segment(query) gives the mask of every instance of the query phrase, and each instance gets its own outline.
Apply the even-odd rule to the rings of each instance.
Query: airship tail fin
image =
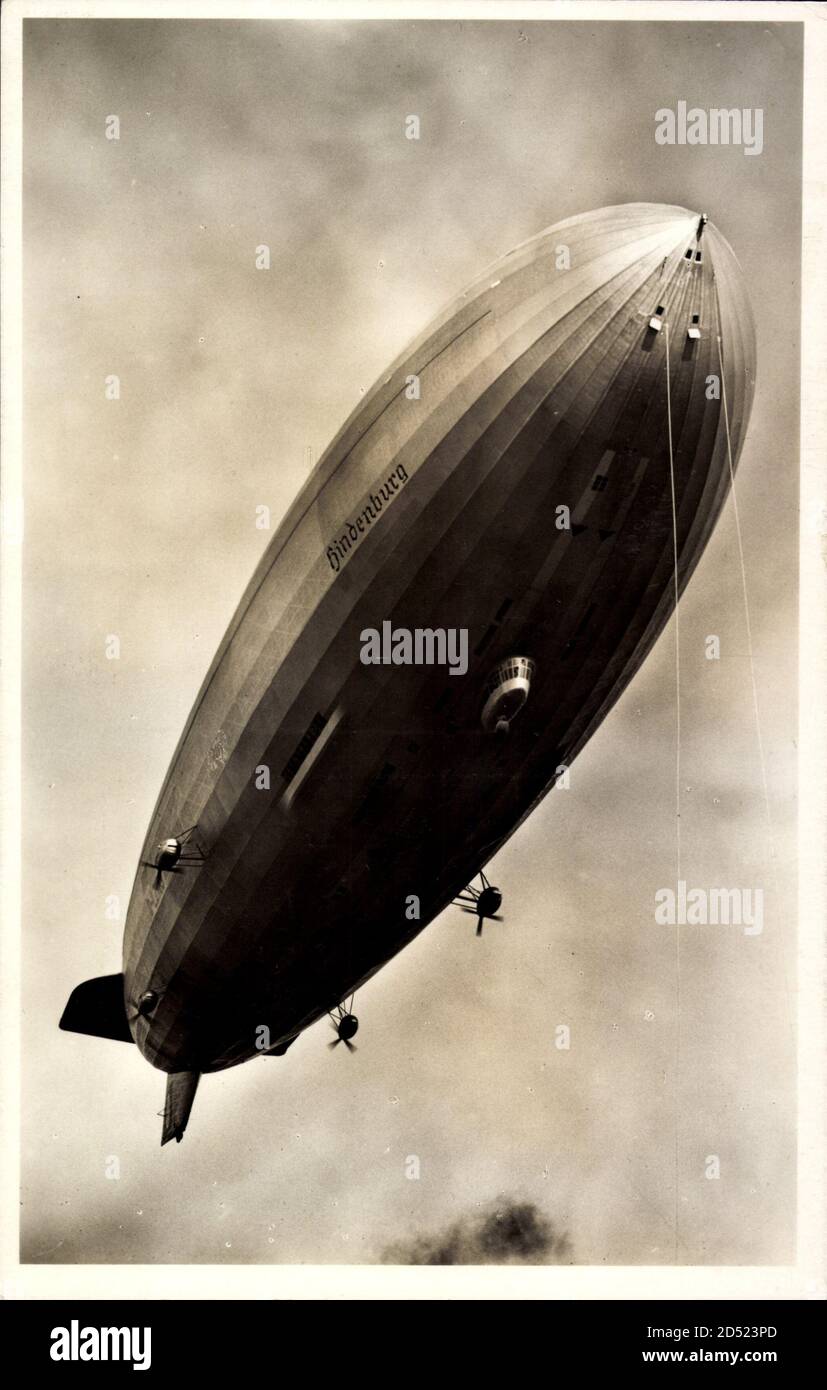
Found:
[[[196,1070],[168,1074],[161,1141],[162,1146],[174,1139],[180,1143],[187,1126],[200,1076]]]
[[[126,1014],[124,995],[124,974],[116,974],[88,980],[77,986],[72,992],[60,1020],[59,1027],[63,1030],[128,1042],[133,1042]]]

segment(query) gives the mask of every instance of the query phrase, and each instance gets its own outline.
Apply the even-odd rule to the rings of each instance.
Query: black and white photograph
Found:
[[[416,1266],[471,1266],[503,1281],[527,1266],[581,1297],[624,1297],[622,1271],[649,1297],[698,1285],[823,1298],[823,1256],[807,1173],[818,1158],[821,1050],[813,992],[823,960],[817,789],[824,689],[801,675],[824,634],[802,558],[823,588],[826,516],[811,505],[824,451],[805,409],[809,351],[823,351],[823,307],[807,280],[805,73],[817,5],[350,5],[54,7],[17,5],[20,80],[18,288],[7,305],[20,362],[7,365],[3,546],[7,663],[6,1002],[16,1020],[19,1171],[4,1180],[20,1219],[11,1277],[40,1297],[96,1274],[96,1298],[137,1270],[177,1268],[161,1297],[197,1297],[209,1276],[290,1280],[293,1268],[390,1281]]]

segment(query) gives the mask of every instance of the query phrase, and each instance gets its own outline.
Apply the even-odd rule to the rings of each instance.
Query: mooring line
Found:
[[[675,822],[676,826],[677,892],[681,879],[681,694],[678,537],[673,435],[671,407],[670,353],[669,324],[665,321],[667,418],[672,516],[674,592],[676,729],[675,782]],[[675,916],[675,982],[676,1000],[674,1057],[675,1137],[674,1168],[674,1258],[677,1263],[680,1244],[679,1178],[679,1110],[681,980],[680,975],[680,924]]]

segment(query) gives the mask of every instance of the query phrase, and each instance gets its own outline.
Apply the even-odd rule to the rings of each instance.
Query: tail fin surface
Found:
[[[133,1041],[127,1018],[124,995],[124,974],[116,974],[88,980],[77,986],[72,992],[59,1023],[60,1029],[105,1038],[129,1042]]]
[[[180,1142],[186,1129],[200,1077],[200,1073],[195,1070],[168,1074],[163,1122],[162,1146],[174,1139]]]

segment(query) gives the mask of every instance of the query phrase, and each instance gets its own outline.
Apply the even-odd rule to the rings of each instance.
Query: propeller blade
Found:
[[[327,1044],[328,1049],[331,1050],[335,1048],[341,1040],[338,1036],[337,1038]]]
[[[476,937],[481,937],[483,930],[483,921],[484,920],[480,919],[476,932]]]
[[[356,1045],[347,1039],[341,1039],[342,1042],[343,1040],[348,1051],[352,1053],[357,1050]]]

